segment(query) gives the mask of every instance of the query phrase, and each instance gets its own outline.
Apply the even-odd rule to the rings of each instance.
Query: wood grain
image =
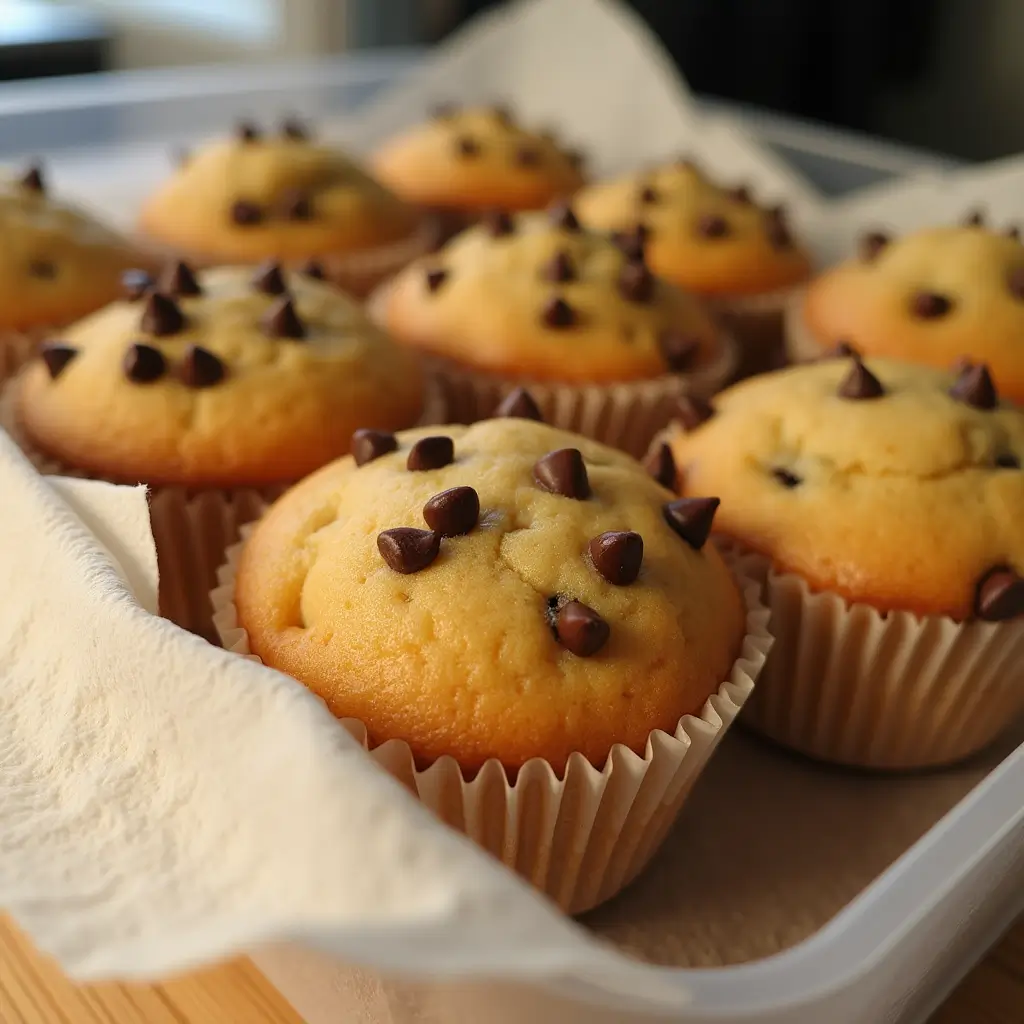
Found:
[[[4,1024],[216,1024],[303,1024],[297,1015],[250,963],[244,959],[157,985],[106,984],[80,987],[69,982],[52,962],[34,952],[28,942],[10,924],[0,920],[0,1021]],[[963,982],[933,1019],[932,1024],[1020,1024],[1024,1017],[1024,920],[1020,921],[990,955]]]

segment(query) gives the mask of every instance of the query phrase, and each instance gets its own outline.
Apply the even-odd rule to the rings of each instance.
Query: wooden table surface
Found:
[[[303,1024],[298,1016],[246,959],[157,985],[106,984],[80,987],[69,982],[55,965],[36,954],[14,928],[0,920],[0,1023],[5,1024]],[[968,976],[933,1019],[931,1024],[1021,1024],[1024,1019],[1024,919],[1020,920],[994,951]]]

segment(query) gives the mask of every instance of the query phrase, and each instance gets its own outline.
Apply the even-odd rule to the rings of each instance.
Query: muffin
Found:
[[[490,208],[518,211],[542,209],[555,200],[571,195],[583,184],[581,156],[575,151],[561,147],[551,134],[522,127],[505,106],[461,108],[446,106],[437,109],[432,118],[389,141],[374,155],[372,165],[377,176],[403,198],[420,207],[445,213],[443,225],[454,230],[469,224]]]
[[[794,749],[820,758],[865,767],[901,769],[953,763],[981,749],[1024,708],[1024,412],[1000,401],[985,365],[968,363],[957,374],[888,360],[863,361],[853,355],[786,370],[738,385],[717,397],[710,417],[689,431],[677,426],[668,437],[683,494],[719,493],[722,503],[715,525],[719,534],[763,559],[777,643],[746,722]]]
[[[790,352],[796,360],[816,358],[839,343],[847,343],[866,355],[885,356],[943,368],[963,356],[988,365],[1002,395],[1013,401],[1024,404],[1024,247],[1014,232],[1005,234],[990,230],[975,219],[961,226],[929,228],[893,240],[878,231],[863,236],[857,256],[817,277],[791,306],[787,325]]]
[[[423,380],[415,359],[368,321],[354,301],[324,282],[269,264],[259,269],[222,268],[199,274],[179,262],[169,267],[155,286],[143,274],[128,279],[129,295],[72,326],[50,341],[6,390],[13,428],[46,467],[127,483],[144,482],[154,486],[154,529],[165,531],[164,553],[177,550],[185,495],[213,491],[216,507],[241,507],[248,519],[256,496],[270,494],[348,451],[352,430],[364,424],[387,430],[416,424],[424,409]],[[199,600],[183,610],[188,626],[210,617],[206,600],[216,566],[216,560],[194,581]],[[166,557],[160,568],[177,574]],[[157,522],[158,505],[168,522]]]
[[[728,379],[734,367],[735,348],[700,302],[651,274],[639,254],[627,254],[602,235],[581,228],[570,206],[558,203],[546,214],[492,214],[482,223],[460,234],[439,252],[415,261],[371,298],[370,311],[398,340],[430,356],[433,368],[448,390],[452,417],[468,422],[490,415],[505,394],[519,386],[529,386],[549,422],[640,454],[665,422],[668,411],[680,394],[710,395]]]
[[[782,365],[782,314],[792,290],[810,277],[811,258],[793,235],[782,207],[765,208],[756,204],[748,187],[726,188],[708,178],[692,160],[681,160],[584,188],[574,199],[579,219],[590,228],[613,233],[631,251],[643,251],[653,272],[712,302],[727,319],[744,346],[742,373],[749,374]]]
[[[461,828],[478,823],[496,851],[575,911],[611,895],[628,877],[567,879],[572,866],[547,859],[553,844],[584,842],[592,817],[542,824],[537,813],[553,792],[609,787],[595,813],[600,829],[621,828],[641,777],[651,768],[649,807],[633,806],[626,840],[649,857],[686,790],[748,690],[764,643],[763,618],[751,613],[735,577],[708,539],[716,500],[677,500],[625,454],[527,418],[504,419],[392,434],[362,431],[353,438],[353,456],[325,467],[280,498],[253,530],[225,580],[232,605],[221,635],[236,650],[240,630],[248,651],[312,689],[340,719],[361,722],[370,747],[391,752],[398,743],[423,797]],[[506,800],[518,788],[521,821],[508,823],[512,843],[494,836],[506,827]],[[577,810],[574,796],[561,809],[571,816]],[[685,716],[701,716],[707,731]]]
[[[141,233],[176,253],[199,263],[254,263],[273,258],[295,265],[311,257],[320,261],[331,280],[360,295],[425,249],[429,241],[420,216],[337,149],[313,140],[304,125],[289,119],[276,134],[265,134],[252,123],[240,123],[233,137],[212,142],[186,157],[172,176],[145,202],[140,215]]]
[[[54,198],[48,191],[43,169],[37,164],[20,176],[0,179],[0,227],[5,241],[0,254],[0,378],[7,375],[30,354],[42,331],[77,319],[111,301],[119,294],[121,273],[139,261],[140,255],[127,241],[85,213]]]

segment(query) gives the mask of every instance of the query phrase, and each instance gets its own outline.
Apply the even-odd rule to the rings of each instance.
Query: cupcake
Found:
[[[0,228],[5,242],[0,253],[0,378],[7,376],[31,353],[41,334],[53,327],[71,322],[111,301],[120,293],[122,272],[139,261],[140,255],[127,241],[80,210],[59,201],[49,193],[42,168],[35,165],[21,176],[0,179]]]
[[[424,410],[424,389],[415,358],[366,320],[356,302],[324,282],[269,264],[259,269],[223,268],[198,274],[179,262],[169,267],[156,286],[143,275],[130,279],[130,295],[71,326],[41,348],[39,356],[6,389],[10,427],[45,468],[123,482],[153,484],[153,516],[164,584],[182,587],[182,593],[164,595],[175,604],[165,610],[182,625],[209,628],[207,596],[217,564],[202,564],[209,551],[202,540],[183,552],[181,535],[189,498],[205,494],[204,515],[220,515],[228,530],[238,515],[251,519],[253,502],[347,452],[353,429],[364,424],[387,430],[416,424]]]
[[[628,456],[588,440],[525,418],[505,419],[392,434],[362,431],[353,438],[353,455],[322,469],[277,500],[221,576],[226,586],[213,597],[225,646],[257,657],[308,686],[442,817],[479,840],[573,912],[609,897],[639,871],[663,837],[690,785],[750,689],[768,642],[754,584],[745,593],[713,545],[706,543],[717,501],[676,499]]]
[[[986,367],[969,363],[957,374],[903,363],[846,356],[771,374],[736,386],[716,398],[712,415],[689,431],[677,426],[667,437],[684,495],[715,492],[723,502],[714,526],[722,537],[761,558],[777,643],[744,720],[752,727],[802,753],[843,764],[884,769],[910,769],[956,762],[983,748],[1024,709],[1024,412],[1000,402]]]
[[[443,214],[443,225],[453,230],[468,225],[491,207],[516,211],[542,209],[555,200],[573,194],[583,183],[580,154],[560,146],[552,134],[523,127],[505,107],[477,107],[462,109],[446,106],[437,109],[432,118],[389,141],[373,156],[373,169],[380,179],[410,203]]]
[[[591,228],[611,232],[631,251],[643,251],[653,272],[714,303],[743,342],[742,373],[747,374],[777,367],[782,363],[783,311],[792,291],[809,277],[812,265],[808,253],[794,237],[781,207],[764,208],[757,205],[746,187],[726,188],[709,179],[692,161],[682,160],[606,182],[597,183],[581,191],[574,200],[580,221]]]
[[[787,322],[789,351],[796,360],[814,359],[842,342],[867,355],[885,356],[943,368],[962,356],[988,365],[1002,396],[1024,404],[1024,250],[1015,232],[1001,233],[986,228],[976,216],[963,226],[930,228],[894,240],[879,231],[864,235],[856,256],[817,277],[791,305]]]
[[[337,149],[313,141],[302,124],[287,120],[276,135],[264,135],[254,124],[242,123],[233,137],[210,143],[185,158],[174,174],[145,202],[140,215],[141,233],[175,253],[201,263],[254,263],[273,258],[293,264],[315,257],[332,281],[360,295],[425,249],[430,242],[420,216]]]
[[[602,235],[582,229],[569,205],[556,204],[547,215],[495,213],[451,241],[439,252],[414,262],[370,299],[371,313],[400,341],[428,355],[447,389],[452,417],[467,422],[489,416],[508,392],[527,384],[549,422],[639,454],[665,424],[677,398],[685,394],[710,395],[728,380],[735,365],[735,348],[700,302],[651,274],[639,254],[627,254]]]

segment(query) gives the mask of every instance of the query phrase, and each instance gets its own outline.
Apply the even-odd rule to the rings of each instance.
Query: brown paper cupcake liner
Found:
[[[59,328],[50,326],[27,329],[20,331],[9,330],[0,332],[0,384],[14,376],[27,361],[32,357],[44,340],[52,336]]]
[[[785,307],[784,316],[785,347],[788,360],[795,364],[812,362],[824,356],[828,346],[822,345],[807,326],[803,314],[805,289],[800,289],[791,296]],[[836,343],[841,339],[835,339]]]
[[[718,315],[737,340],[740,349],[739,364],[735,378],[741,379],[781,368],[788,362],[785,340],[785,324],[787,311],[795,293],[803,293],[803,287],[781,289],[757,295],[721,297],[709,301],[709,305]]]
[[[787,747],[817,759],[863,768],[901,770],[941,766],[958,762],[983,749],[1024,711],[1024,620],[994,623],[976,621],[960,622],[941,616],[920,617],[904,611],[881,612],[865,603],[849,603],[837,594],[814,591],[797,575],[776,572],[764,558],[746,562],[749,572],[762,572],[775,642],[755,692],[743,713],[743,724]]]
[[[772,642],[758,584],[746,574],[743,557],[730,560],[742,588],[747,608],[747,632],[738,658],[729,675],[697,716],[684,716],[672,735],[659,730],[650,734],[643,756],[620,744],[614,747],[600,770],[577,753],[571,756],[561,779],[542,758],[526,762],[512,782],[498,760],[491,760],[469,778],[453,758],[443,757],[425,768],[418,768],[408,745],[395,739],[371,748],[364,724],[349,718],[340,723],[366,748],[377,763],[405,785],[446,824],[470,838],[538,888],[569,913],[581,913],[611,898],[641,872],[666,836],[696,780],[752,690]],[[226,561],[218,573],[220,585],[211,595],[215,622],[224,648],[252,658],[246,631],[239,626],[234,601],[234,580],[243,543],[227,548]],[[253,527],[242,530],[245,539]]]

